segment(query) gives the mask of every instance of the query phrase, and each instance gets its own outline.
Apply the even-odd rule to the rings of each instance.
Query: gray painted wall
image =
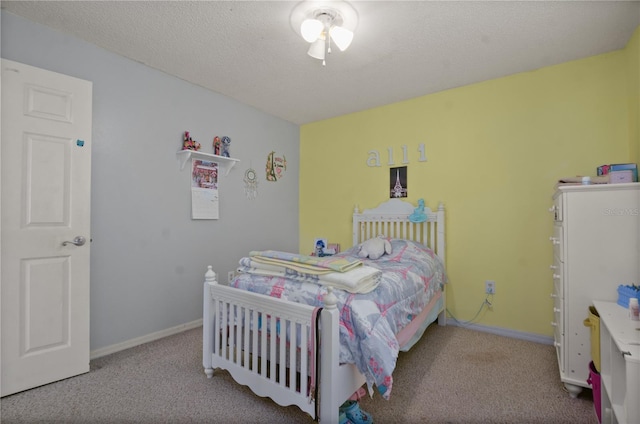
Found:
[[[251,250],[268,249],[298,252],[298,219],[299,131],[298,126],[87,43],[3,11],[1,19],[1,57],[93,82],[92,218],[91,285],[91,350],[100,349],[197,320],[202,317],[202,286],[207,264],[213,266],[221,282],[227,282],[227,273],[235,269],[239,258]],[[189,131],[205,152],[212,152],[211,143],[214,135],[227,135],[232,139],[231,156],[241,160],[227,177],[219,178],[220,220],[191,220],[189,163],[182,172],[175,154],[181,147],[183,131]],[[266,156],[272,151],[287,157],[287,169],[284,178],[275,183],[265,181]],[[244,192],[244,171],[251,166],[259,176],[258,197],[248,201]]]

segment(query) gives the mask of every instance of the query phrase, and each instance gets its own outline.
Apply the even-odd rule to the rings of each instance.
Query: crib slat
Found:
[[[226,347],[228,346],[228,307],[227,309],[228,303],[223,301],[222,307],[223,311],[222,316],[222,338],[221,343],[220,356],[227,360],[227,356],[228,350]]]
[[[236,333],[236,328],[235,324],[236,320],[237,306],[233,304],[229,304],[229,316],[228,320],[229,326],[229,337],[228,354],[229,360],[233,363],[235,363],[235,353],[236,339],[235,335]]]
[[[428,245],[431,249],[435,251],[436,247],[435,238],[436,233],[435,228],[435,222],[431,222],[429,225],[430,238],[429,245]],[[426,225],[425,227],[425,232],[426,230]],[[426,241],[426,236],[425,239]]]
[[[289,341],[289,356],[290,360],[289,365],[289,386],[290,390],[295,391],[296,385],[297,358],[296,352],[297,344],[297,325],[294,321],[290,321],[289,328],[289,332],[290,336]]]
[[[299,344],[301,353],[300,358],[301,359],[300,366],[300,393],[306,395],[308,391],[308,375],[307,371],[308,363],[308,353],[314,354],[310,352],[309,348],[307,335],[309,330],[308,326],[301,324],[301,339]]]
[[[214,312],[213,310],[213,315],[215,318],[214,329],[214,333],[213,354],[220,356],[220,338],[217,336],[221,334],[220,331],[221,322],[220,306],[221,302],[215,301],[213,304]]]
[[[279,319],[280,324],[279,339],[279,365],[280,363],[279,372],[279,381],[281,386],[286,386],[286,344],[287,334],[286,336],[287,328],[287,323],[289,322],[283,319]]]
[[[242,317],[243,309],[245,309],[240,306],[236,306],[236,312],[234,315],[235,321],[234,319],[235,331],[235,339],[238,343],[234,343],[235,355],[235,362],[240,365],[241,364],[242,346]]]
[[[276,352],[277,340],[276,321],[276,317],[269,317],[270,327],[270,335],[269,339],[270,355],[269,357],[270,361],[270,368],[269,379],[275,382],[276,380]]]
[[[255,308],[252,312],[251,328],[252,332],[252,343],[251,347],[252,357],[252,371],[256,374],[258,371],[258,357],[260,356],[260,352],[258,350],[258,332],[259,334],[258,327],[258,312]]]
[[[261,324],[261,336],[260,359],[261,375],[266,378],[268,370],[267,364],[268,365],[267,359],[268,357],[267,353],[269,348],[267,344],[267,327],[268,323],[266,314],[260,312]]]
[[[242,326],[244,330],[243,342],[242,344],[244,355],[243,362],[243,366],[250,369],[249,356],[249,352],[251,351],[250,340],[250,309],[245,307],[244,310],[243,324]]]

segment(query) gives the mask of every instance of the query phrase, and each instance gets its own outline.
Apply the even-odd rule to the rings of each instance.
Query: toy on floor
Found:
[[[392,253],[392,247],[390,241],[383,235],[379,235],[379,236],[368,240],[363,242],[357,255],[362,258],[366,258],[367,257],[374,260],[379,258],[385,254],[385,253],[390,254]]]
[[[353,400],[347,400],[344,404],[340,406],[339,411],[339,419],[341,424],[372,424],[373,420],[371,415],[361,409],[358,402]]]

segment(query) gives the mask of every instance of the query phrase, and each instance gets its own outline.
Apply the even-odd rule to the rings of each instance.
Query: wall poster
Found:
[[[403,167],[390,168],[390,198],[405,198],[408,196],[407,177],[407,166]]]
[[[219,219],[218,178],[218,163],[194,159],[192,162],[192,182],[191,186],[192,198],[192,219]]]
[[[277,156],[275,152],[273,151],[269,153],[267,158],[266,169],[266,180],[268,181],[275,182],[282,178],[286,170],[287,163],[285,155]]]

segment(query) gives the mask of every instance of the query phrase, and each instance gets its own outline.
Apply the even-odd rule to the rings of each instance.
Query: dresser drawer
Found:
[[[563,309],[563,299],[560,297],[555,297],[554,300],[553,313],[553,317],[552,326],[562,335],[564,334]]]
[[[553,288],[553,293],[554,297],[558,296],[557,297],[563,300],[564,296],[563,273],[563,264],[556,258],[554,258],[554,264],[550,266],[551,274],[552,272]]]
[[[554,198],[554,202],[550,209],[549,210],[553,215],[554,221],[558,222],[562,222],[563,220],[563,205],[562,196],[560,195]]]
[[[560,225],[554,225],[554,234],[549,239],[553,246],[554,261],[564,262],[563,254],[564,250],[563,243],[564,245],[563,236],[563,227]]]
[[[554,332],[554,345],[556,349],[557,358],[560,372],[563,373],[565,372],[564,359],[564,344],[563,335],[559,332],[557,326]]]

